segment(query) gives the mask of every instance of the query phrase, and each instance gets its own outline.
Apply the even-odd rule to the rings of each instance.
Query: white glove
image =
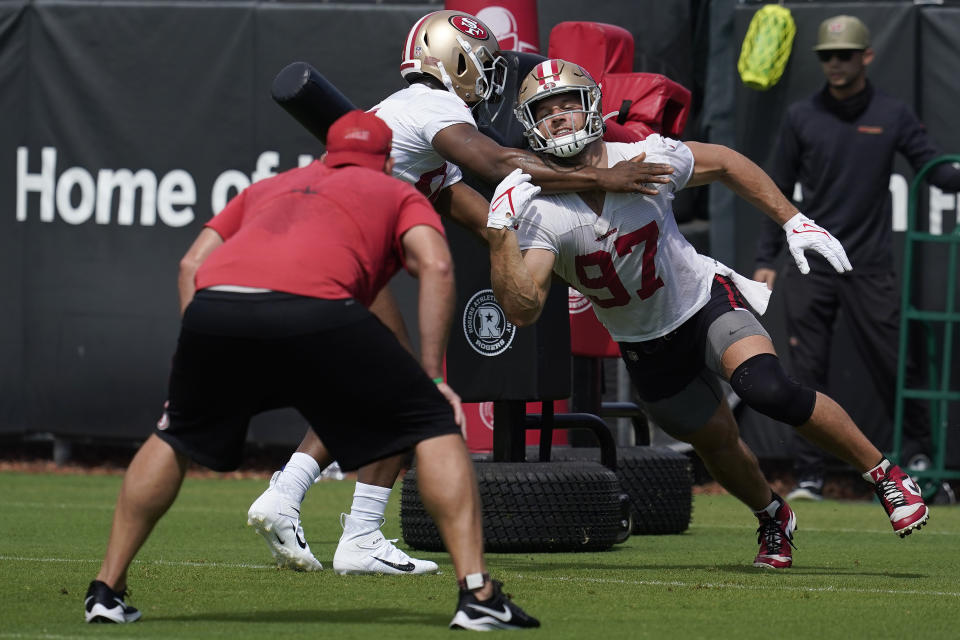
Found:
[[[488,218],[487,227],[498,229],[514,226],[519,218],[524,213],[531,201],[540,191],[540,187],[530,183],[531,176],[522,172],[518,167],[506,177],[497,187],[491,200]]]
[[[787,236],[789,249],[801,273],[805,274],[809,273],[810,268],[804,254],[804,250],[813,250],[821,254],[837,272],[841,273],[852,270],[851,264],[840,242],[824,229],[799,212],[782,226]]]

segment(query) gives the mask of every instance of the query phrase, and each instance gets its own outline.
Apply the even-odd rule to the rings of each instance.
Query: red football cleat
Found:
[[[875,485],[876,494],[887,512],[895,533],[902,538],[909,534],[915,529],[919,529],[928,521],[929,511],[922,497],[921,490],[914,480],[897,465],[892,465],[889,460],[884,459],[878,466],[863,474],[864,478]]]
[[[777,569],[789,568],[792,564],[792,550],[795,546],[792,541],[793,534],[797,527],[797,520],[793,511],[783,499],[774,493],[774,499],[778,501],[780,505],[775,512],[775,516],[770,516],[766,511],[756,512],[760,525],[757,530],[760,549],[754,561],[754,567]]]

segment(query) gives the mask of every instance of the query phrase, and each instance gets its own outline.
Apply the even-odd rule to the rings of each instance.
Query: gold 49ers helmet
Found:
[[[506,62],[499,54],[499,46],[495,35],[484,23],[474,16],[458,11],[443,10],[428,14],[420,19],[409,32],[403,50],[400,74],[409,81],[411,74],[425,74],[436,78],[450,91],[470,105],[502,93],[506,74]]]
[[[574,156],[584,149],[588,143],[602,137],[604,129],[601,108],[601,91],[599,86],[587,71],[577,64],[558,59],[552,59],[540,63],[529,72],[520,85],[515,113],[525,130],[525,135],[531,148],[535,151],[543,151],[562,157]],[[537,121],[536,114],[536,103],[544,98],[573,91],[578,94],[581,108],[562,112],[570,117],[574,114],[583,113],[585,125],[580,129],[555,137],[550,134],[547,126],[539,127],[545,121],[562,114],[551,114]]]

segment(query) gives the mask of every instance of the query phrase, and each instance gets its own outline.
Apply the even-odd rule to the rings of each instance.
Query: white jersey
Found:
[[[557,255],[553,271],[589,299],[597,316],[616,342],[641,342],[666,335],[694,315],[709,299],[716,262],[700,255],[679,231],[672,209],[674,194],[685,186],[693,173],[694,161],[691,151],[682,143],[655,134],[638,143],[605,143],[610,166],[646,151],[648,162],[669,164],[675,169],[668,184],[658,185],[659,196],[607,192],[600,217],[575,193],[537,196],[520,220],[517,236],[521,250],[533,248],[550,250]]]
[[[455,124],[466,123],[476,127],[476,123],[468,106],[459,97],[452,93],[433,89],[423,84],[414,84],[391,95],[370,110],[387,123],[393,133],[393,139],[391,156],[395,161],[393,175],[416,186],[418,190],[432,200],[440,190],[462,180],[462,174],[459,167],[447,161],[435,151],[432,145],[433,138],[440,130]]]

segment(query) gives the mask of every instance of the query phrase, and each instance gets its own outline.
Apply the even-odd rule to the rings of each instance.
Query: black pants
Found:
[[[874,394],[892,420],[894,411],[900,316],[900,297],[895,274],[829,274],[812,272],[804,276],[792,267],[783,275],[789,345],[793,375],[801,383],[822,392],[826,388],[830,351],[838,311],[842,309],[849,321],[855,348],[865,364],[874,388]],[[916,401],[906,401],[904,409],[904,457],[923,452],[929,454],[930,446],[929,419],[926,404]],[[795,471],[798,478],[823,477],[825,453],[795,433]],[[908,359],[907,374],[909,384],[914,387],[919,373],[914,361]]]

